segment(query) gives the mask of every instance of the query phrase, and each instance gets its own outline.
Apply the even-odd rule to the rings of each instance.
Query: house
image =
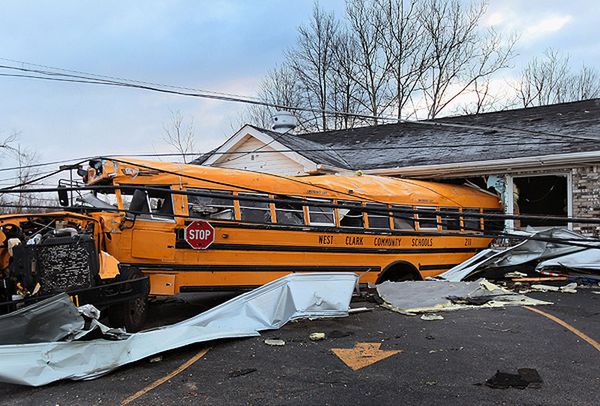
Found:
[[[196,160],[197,164],[250,170],[287,175],[310,175],[356,171],[369,174],[415,178],[452,182],[471,182],[483,188],[493,189],[501,194],[507,213],[600,218],[600,98],[583,101],[416,122],[407,122],[305,134],[284,133],[245,125],[221,146]],[[596,236],[600,233],[600,226],[587,224],[569,225],[577,231]],[[507,227],[542,226],[538,220],[522,220],[518,222],[507,221]],[[542,225],[565,225],[559,221],[545,221]]]

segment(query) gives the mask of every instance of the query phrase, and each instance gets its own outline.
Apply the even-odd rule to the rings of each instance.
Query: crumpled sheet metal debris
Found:
[[[454,282],[434,280],[429,281],[385,282],[377,286],[377,292],[384,301],[383,306],[400,313],[410,315],[424,313],[455,310],[469,308],[480,308],[501,307],[513,305],[543,305],[552,303],[530,298],[507,290],[482,279],[472,282]]]
[[[0,345],[49,342],[61,340],[84,328],[84,320],[77,309],[72,303],[67,294],[62,294],[41,301],[31,306],[25,307],[5,315],[0,316]]]
[[[232,299],[212,309],[184,321],[168,326],[127,335],[121,340],[96,339],[88,341],[52,342],[0,345],[0,381],[10,383],[34,386],[39,386],[63,379],[93,379],[121,366],[162,352],[191,344],[224,338],[259,336],[259,331],[279,328],[291,320],[302,318],[335,317],[346,316],[357,278],[355,273],[339,273],[291,274]]]
[[[532,234],[530,238],[508,249],[499,251],[490,249],[484,250],[468,260],[437,276],[437,278],[449,281],[461,281],[485,276],[489,278],[501,277],[519,267],[526,267],[539,272],[544,272],[549,268],[554,268],[558,267],[586,272],[600,273],[600,240],[591,240],[576,232],[560,228],[551,228]],[[563,241],[577,242],[578,245],[572,245]]]

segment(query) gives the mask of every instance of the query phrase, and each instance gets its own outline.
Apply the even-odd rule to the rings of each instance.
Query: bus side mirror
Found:
[[[64,207],[69,206],[69,198],[68,193],[65,186],[63,186],[59,185],[57,189],[59,201],[60,205]]]

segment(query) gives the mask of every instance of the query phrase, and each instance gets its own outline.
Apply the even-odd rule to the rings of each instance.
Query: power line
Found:
[[[53,80],[65,82],[86,83],[135,88],[171,94],[249,104],[266,106],[280,110],[301,111],[338,116],[346,116],[358,118],[388,121],[403,123],[439,127],[448,127],[509,132],[518,132],[531,135],[540,135],[599,142],[598,138],[562,134],[515,128],[507,128],[495,126],[483,126],[443,122],[438,120],[430,121],[403,120],[396,117],[389,117],[355,113],[332,110],[290,106],[277,103],[272,103],[245,96],[233,95],[223,93],[202,91],[193,93],[186,91],[168,90],[182,87],[159,84],[154,84],[150,82],[135,81],[128,79],[123,80],[116,77],[85,73],[86,76],[45,71],[5,65],[0,65],[0,68],[29,72],[43,75],[68,77],[70,79],[62,79],[54,77],[47,77],[28,75],[22,75],[16,76],[47,80]],[[35,66],[37,65],[21,61],[16,61],[17,63]],[[69,71],[61,68],[45,67],[51,69]],[[103,77],[116,79],[102,79]],[[1,60],[10,60],[5,57]]]

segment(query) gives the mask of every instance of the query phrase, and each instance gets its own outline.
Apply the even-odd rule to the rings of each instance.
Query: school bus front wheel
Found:
[[[149,286],[147,284],[143,294],[127,301],[112,305],[108,310],[108,316],[111,327],[124,327],[127,332],[136,332],[142,329],[146,319],[148,308],[148,300]],[[121,276],[124,280],[137,279],[144,276],[142,272],[134,268],[126,267],[121,269]]]

